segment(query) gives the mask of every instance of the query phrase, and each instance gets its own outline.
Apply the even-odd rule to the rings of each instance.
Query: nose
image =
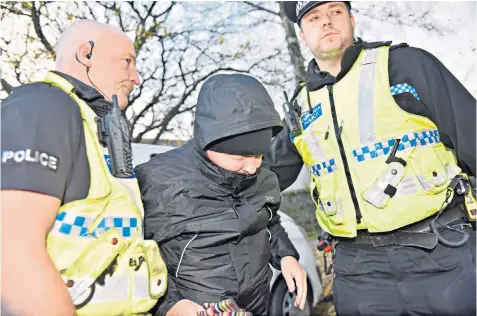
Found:
[[[332,25],[331,20],[329,16],[327,15],[329,14],[323,14],[321,19],[322,25],[323,28],[328,27],[326,26],[331,27]]]
[[[256,173],[256,170],[257,168],[255,164],[252,160],[253,159],[247,158],[245,162],[244,160],[244,165],[242,169],[245,172],[250,175],[252,175]]]
[[[244,164],[242,168],[243,171],[248,174],[251,175],[255,174],[257,169],[260,167],[261,163],[261,157],[248,157],[244,160]]]
[[[139,74],[138,73],[136,69],[134,68],[132,71],[132,73],[129,78],[130,78],[130,80],[134,87],[135,86],[139,86],[140,84]]]

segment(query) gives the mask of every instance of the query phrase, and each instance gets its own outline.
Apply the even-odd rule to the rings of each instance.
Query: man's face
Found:
[[[134,86],[139,85],[140,82],[136,68],[136,56],[134,46],[127,36],[118,32],[112,31],[105,35],[95,44],[91,59],[93,62],[89,72],[91,80],[110,100],[115,93],[118,97],[119,106],[122,110],[127,106],[129,94],[133,91]]]
[[[300,39],[313,53],[318,60],[324,60],[337,58],[342,56],[346,48],[352,45],[353,41],[353,36],[355,24],[354,17],[349,14],[345,3],[341,2],[330,2],[318,6],[314,8],[301,19],[301,24]]]
[[[249,156],[235,155],[217,152],[209,150],[206,152],[209,159],[217,165],[222,168],[233,172],[251,175],[255,174],[257,169],[261,166],[262,160],[262,155],[253,156]]]

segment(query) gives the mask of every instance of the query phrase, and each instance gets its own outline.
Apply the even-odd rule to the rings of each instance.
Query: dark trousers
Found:
[[[379,316],[390,315],[394,316],[403,315],[440,315],[459,316],[476,315],[476,269],[475,264],[476,242],[476,234],[470,227],[464,229],[472,236],[466,244],[458,248],[449,248],[439,243],[431,252],[415,247],[396,246],[374,247],[370,245],[361,245],[349,243],[337,243],[334,267],[334,302],[337,315],[374,315]],[[454,231],[446,230],[442,233],[446,238],[453,240],[459,239],[462,235]]]

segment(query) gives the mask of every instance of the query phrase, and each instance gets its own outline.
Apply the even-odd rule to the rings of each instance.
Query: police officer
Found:
[[[154,306],[158,298],[165,292],[167,272],[155,242],[143,240],[142,224],[143,211],[139,190],[130,161],[130,144],[119,110],[126,107],[129,95],[139,82],[135,64],[135,52],[133,44],[123,32],[114,27],[84,20],[73,24],[59,38],[56,50],[56,71],[49,72],[43,82],[27,84],[15,89],[1,106],[2,158],[1,196],[2,200],[2,311],[9,315],[142,315]],[[123,142],[114,144],[116,151],[110,153],[108,147],[114,146],[105,132],[122,135]]]
[[[308,66],[305,82],[299,84],[286,108],[288,126],[274,139],[270,152],[264,157],[278,176],[282,190],[292,184],[304,163],[309,169],[311,195],[316,205],[316,217],[323,231],[320,241],[321,249],[332,250],[328,244],[337,243],[334,251],[334,303],[338,315],[476,315],[475,233],[467,221],[475,219],[475,194],[468,177],[475,176],[476,160],[475,100],[438,59],[426,51],[401,44],[392,46],[390,42],[366,42],[354,38],[355,21],[350,2],[299,1],[285,3],[287,17],[298,25],[300,39],[314,55]]]

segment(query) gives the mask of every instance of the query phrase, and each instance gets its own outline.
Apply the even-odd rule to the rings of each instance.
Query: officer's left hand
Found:
[[[288,291],[292,293],[297,289],[297,295],[295,303],[295,307],[296,306],[303,310],[305,306],[307,295],[307,276],[305,271],[294,257],[290,256],[287,256],[281,259],[281,268],[282,274],[288,286]]]

